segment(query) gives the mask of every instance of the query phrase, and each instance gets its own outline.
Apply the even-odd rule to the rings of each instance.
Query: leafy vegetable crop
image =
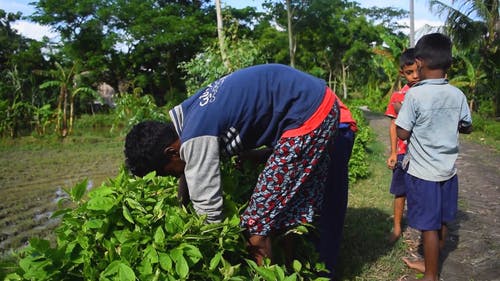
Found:
[[[254,180],[234,169],[225,167],[223,171],[223,181],[225,185],[225,198],[226,218],[222,223],[208,224],[204,222],[205,217],[196,215],[190,207],[181,207],[177,199],[177,183],[173,177],[157,177],[153,172],[142,178],[132,178],[124,170],[115,178],[88,192],[86,181],[77,184],[68,192],[67,202],[60,202],[60,209],[53,215],[62,219],[56,231],[57,241],[54,246],[47,240],[35,238],[31,239],[29,245],[19,253],[18,265],[4,280],[118,280],[122,281],[137,280],[329,280],[318,276],[324,269],[323,264],[317,262],[316,256],[302,236],[298,236],[302,244],[303,258],[296,259],[288,266],[277,263],[258,266],[250,259],[246,250],[246,243],[239,225],[239,213],[243,209]],[[307,227],[301,226],[291,232],[298,233],[307,232]],[[72,208],[66,207],[69,199]]]

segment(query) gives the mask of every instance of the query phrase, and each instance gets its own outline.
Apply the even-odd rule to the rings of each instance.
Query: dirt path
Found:
[[[442,254],[441,281],[500,281],[500,226],[499,222],[500,216],[500,154],[489,148],[461,139],[460,141],[460,152],[457,162],[459,181],[459,212],[456,220],[450,227],[450,231],[446,247]],[[380,141],[388,145],[388,131],[389,119],[381,115],[367,112],[366,116]]]

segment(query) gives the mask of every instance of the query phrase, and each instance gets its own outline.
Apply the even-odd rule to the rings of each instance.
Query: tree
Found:
[[[117,88],[119,83],[133,80],[148,93],[153,95],[158,103],[163,103],[166,93],[176,93],[184,91],[183,74],[176,68],[180,62],[188,60],[197,52],[202,49],[207,41],[212,41],[216,32],[214,19],[215,15],[213,6],[208,5],[209,0],[178,1],[172,0],[157,1],[153,0],[96,0],[76,1],[41,0],[35,3],[35,12],[31,18],[38,23],[50,25],[60,32],[63,47],[60,52],[68,59],[81,62],[83,68],[93,70],[94,77]]]
[[[88,87],[79,85],[80,77],[86,73],[84,72],[80,72],[80,63],[76,62],[69,68],[65,68],[60,63],[55,63],[56,69],[47,72],[49,76],[54,79],[45,82],[40,85],[40,89],[51,88],[58,88],[59,92],[57,105],[56,118],[56,131],[63,137],[65,137],[72,132],[74,116],[74,107],[75,97],[80,93],[88,93],[97,95],[95,91]]]
[[[220,52],[221,54],[222,60],[226,68],[230,69],[230,63],[227,57],[227,54],[225,48],[225,37],[224,33],[222,16],[220,0],[215,0],[216,11],[217,19],[217,30],[219,45]]]
[[[287,26],[289,46],[290,60],[290,65],[295,68],[295,52],[296,48],[295,41],[293,35],[292,21],[293,13],[292,7],[290,3],[291,0],[286,0],[287,20]]]
[[[16,136],[22,131],[31,131],[33,110],[46,102],[46,97],[42,95],[35,86],[39,81],[33,74],[33,70],[41,69],[45,68],[47,64],[41,52],[43,43],[24,37],[11,27],[12,23],[22,18],[22,13],[8,13],[0,9],[0,116],[0,134],[7,133],[12,137]]]
[[[430,4],[431,10],[435,11],[438,15],[446,15],[445,29],[447,34],[449,35],[457,49],[463,49],[468,51],[472,63],[477,68],[481,69],[486,73],[490,74],[491,79],[482,81],[487,83],[485,93],[494,93],[494,96],[485,97],[495,101],[495,112],[498,117],[500,102],[500,79],[495,79],[495,77],[500,77],[500,54],[499,50],[500,42],[500,33],[499,0],[459,0],[453,1],[458,8],[446,4],[442,1],[430,0]],[[465,72],[469,72],[466,68]]]

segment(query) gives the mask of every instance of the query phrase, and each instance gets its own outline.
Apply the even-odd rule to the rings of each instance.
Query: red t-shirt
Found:
[[[389,103],[385,112],[385,116],[387,116],[392,119],[398,118],[397,117],[398,113],[396,112],[393,104],[397,102],[403,102],[406,93],[410,88],[410,86],[406,85],[399,91],[395,92],[391,95],[391,97]],[[407,142],[398,138],[397,141],[397,154],[405,154],[407,149]]]

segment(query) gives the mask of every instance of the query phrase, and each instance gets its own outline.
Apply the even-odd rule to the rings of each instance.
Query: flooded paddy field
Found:
[[[51,239],[55,228],[58,224],[58,220],[50,217],[57,208],[58,203],[65,195],[64,189],[69,189],[83,180],[88,179],[88,188],[98,186],[109,178],[114,178],[118,173],[123,161],[123,137],[69,137],[63,140],[49,141],[27,138],[1,141],[0,146],[0,255],[4,255],[9,252],[25,245],[31,237],[35,237]]]

